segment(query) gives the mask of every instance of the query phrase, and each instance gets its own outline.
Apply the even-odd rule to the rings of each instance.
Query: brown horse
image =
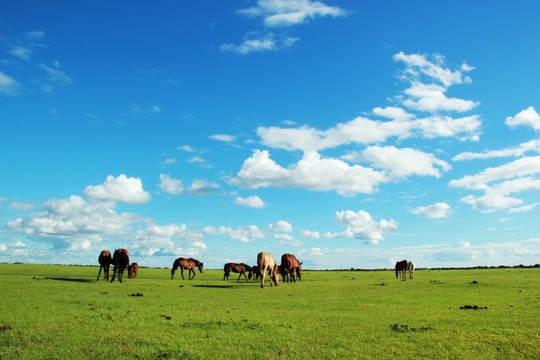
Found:
[[[283,254],[281,258],[281,266],[278,268],[283,277],[284,282],[296,282],[296,274],[300,282],[301,278],[301,273],[302,269],[301,264],[293,254]]]
[[[110,266],[112,262],[112,257],[110,251],[106,250],[103,250],[100,254],[98,258],[98,261],[100,265],[98,276],[96,280],[97,281],[99,280],[102,270],[104,275],[104,280],[108,281],[109,279],[109,274]]]
[[[138,267],[139,269],[138,263],[135,262],[130,265],[128,265],[128,275],[129,279],[134,279],[137,275]]]
[[[259,267],[260,266],[256,265],[252,267],[253,271],[253,274],[255,278],[255,280],[258,280],[260,278],[260,274]]]
[[[278,274],[279,272],[278,267],[273,257],[270,253],[264,252],[260,252],[257,257],[257,263],[259,267],[259,271],[261,276],[261,287],[264,288],[264,283],[267,271],[270,276],[270,283],[272,287],[274,285],[278,286]]]
[[[407,260],[397,261],[395,267],[396,279],[398,279],[401,277],[402,281],[406,279],[406,275],[407,265],[408,264]]]
[[[253,275],[253,268],[250,266],[244,263],[228,263],[224,265],[224,275],[223,280],[229,280],[229,276],[231,271],[235,273],[239,273],[238,282],[243,274],[245,278],[247,282],[249,277],[250,280],[251,279]],[[247,277],[245,273],[246,271],[248,272],[248,276]]]
[[[185,280],[183,272],[185,268],[189,270],[188,279],[191,280],[195,277],[196,272],[195,271],[196,266],[202,274],[203,272],[203,263],[193,258],[179,258],[174,261],[172,270],[171,271],[171,280],[172,280],[177,269],[180,267],[181,271],[181,277]],[[193,272],[193,277],[190,276]]]
[[[129,263],[129,252],[125,249],[117,249],[114,253],[112,260],[112,264],[114,265],[114,270],[112,278],[111,283],[115,280],[115,276],[118,269],[118,280],[122,283],[123,274],[124,270],[128,267]]]

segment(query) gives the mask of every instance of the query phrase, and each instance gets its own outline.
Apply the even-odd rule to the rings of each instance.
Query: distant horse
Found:
[[[283,254],[281,258],[281,264],[278,271],[282,274],[284,282],[296,282],[295,274],[296,276],[297,274],[298,280],[301,280],[301,273],[302,269],[301,264],[293,254]]]
[[[139,269],[138,263],[135,262],[130,265],[128,265],[128,276],[130,279],[134,279],[137,275],[138,267]]]
[[[223,280],[227,279],[227,281],[229,280],[229,276],[231,271],[235,273],[239,273],[238,281],[239,281],[242,275],[246,278],[246,281],[252,278],[253,274],[253,268],[250,266],[244,263],[228,263],[224,265],[224,275]],[[248,272],[248,276],[247,277],[245,273],[246,271]]]
[[[109,279],[109,274],[110,266],[112,262],[112,257],[110,251],[106,250],[103,250],[100,254],[98,258],[98,261],[100,265],[98,276],[96,280],[97,282],[99,279],[103,268],[104,280],[108,281]]]
[[[202,274],[203,272],[203,263],[193,258],[179,258],[174,261],[172,270],[171,271],[171,280],[172,280],[177,269],[180,267],[181,271],[181,277],[185,280],[183,272],[185,268],[189,270],[188,279],[191,280],[195,277],[196,272],[195,271],[196,266]],[[193,274],[193,277],[190,275]]]
[[[115,276],[118,269],[118,280],[122,283],[123,274],[124,270],[128,267],[129,263],[129,252],[125,249],[117,249],[114,253],[112,260],[112,264],[114,265],[114,270],[111,282],[115,281]]]
[[[411,280],[412,278],[413,280],[414,269],[415,271],[415,265],[413,261],[408,261],[407,266],[407,270],[409,274]]]
[[[257,263],[259,267],[259,271],[261,276],[261,287],[264,288],[264,283],[267,271],[270,276],[270,283],[272,287],[274,285],[278,286],[278,267],[273,257],[270,253],[264,252],[260,252],[257,257]]]
[[[407,279],[406,278],[407,260],[403,260],[401,261],[397,261],[395,267],[396,277],[398,280],[401,276],[402,281],[403,280]]]

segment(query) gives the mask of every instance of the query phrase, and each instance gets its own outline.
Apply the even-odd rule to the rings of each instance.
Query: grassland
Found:
[[[413,280],[397,281],[391,271],[304,271],[302,282],[261,289],[256,282],[236,281],[234,274],[229,282],[222,281],[223,271],[208,270],[191,281],[178,279],[172,280],[168,269],[139,269],[138,278],[120,283],[95,282],[98,267],[0,264],[0,359],[7,359],[342,359],[390,359],[398,356],[435,359],[539,359],[540,331],[540,269],[419,270]],[[459,308],[476,306],[477,310]]]

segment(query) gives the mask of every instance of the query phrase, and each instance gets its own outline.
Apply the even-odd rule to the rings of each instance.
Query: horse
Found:
[[[406,278],[407,260],[404,260],[396,262],[395,269],[396,275],[396,279],[398,279],[401,277],[402,280],[405,280]]]
[[[260,274],[259,267],[260,266],[256,265],[252,267],[253,271],[253,275],[256,281],[257,280],[260,278]]]
[[[253,274],[253,268],[250,266],[244,263],[228,263],[224,265],[224,275],[223,280],[227,279],[227,281],[229,280],[229,276],[231,271],[237,273],[239,273],[238,282],[243,274],[246,279],[246,282],[247,280],[252,278]],[[248,272],[248,276],[247,277],[245,273],[246,271]]]
[[[100,254],[98,258],[98,261],[100,265],[98,276],[96,280],[97,281],[99,280],[102,270],[104,275],[104,280],[108,281],[109,279],[109,271],[112,260],[111,252],[107,250],[103,250]]]
[[[301,273],[302,269],[301,264],[293,254],[283,254],[281,258],[281,265],[279,268],[279,272],[282,274],[284,282],[296,282],[296,278],[295,275],[297,275],[299,282],[301,279]]]
[[[137,275],[138,267],[139,269],[138,263],[135,262],[130,265],[128,265],[128,276],[130,279],[134,279]]]
[[[173,262],[173,267],[171,271],[171,280],[172,280],[177,269],[180,267],[182,279],[186,280],[183,273],[185,268],[189,270],[188,279],[191,280],[195,277],[196,272],[194,271],[196,266],[202,274],[203,272],[203,263],[193,258],[178,258]],[[190,276],[193,272],[193,277]]]
[[[118,280],[122,283],[123,274],[124,270],[128,267],[129,263],[129,252],[125,249],[116,249],[113,256],[112,261],[113,266],[114,264],[114,270],[112,278],[111,283],[115,280],[115,276],[118,269]]]
[[[264,252],[260,252],[257,257],[257,263],[259,267],[259,272],[261,276],[261,288],[264,288],[264,283],[267,271],[270,276],[270,283],[272,287],[274,285],[278,286],[278,267],[273,257],[270,253]]]
[[[410,279],[413,279],[414,269],[415,271],[415,265],[413,261],[408,261],[407,266],[407,270],[409,273]]]

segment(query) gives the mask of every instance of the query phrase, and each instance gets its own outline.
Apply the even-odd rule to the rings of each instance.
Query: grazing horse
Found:
[[[413,280],[414,269],[415,271],[415,265],[413,261],[408,261],[407,266],[407,270],[409,274],[411,280],[412,278]]]
[[[98,258],[98,261],[100,265],[100,269],[96,281],[98,281],[100,277],[103,268],[104,280],[108,281],[109,279],[109,274],[110,266],[112,262],[112,257],[110,251],[106,250],[103,250],[100,254]]]
[[[182,279],[186,280],[183,273],[185,268],[189,270],[188,279],[191,280],[195,277],[196,272],[195,271],[196,266],[202,274],[203,272],[203,263],[193,258],[179,258],[174,261],[172,270],[171,271],[171,280],[172,280],[177,269],[180,267]],[[193,272],[193,277],[190,276]]]
[[[297,274],[298,280],[301,280],[301,273],[302,269],[301,264],[293,254],[283,254],[281,258],[281,264],[279,270],[283,277],[283,282],[296,282],[296,276]]]
[[[272,287],[274,285],[278,286],[278,274],[279,272],[278,267],[273,257],[270,253],[264,252],[260,252],[257,257],[257,263],[259,267],[259,271],[261,276],[261,287],[264,288],[264,283],[267,271],[270,276],[270,283]]]
[[[260,274],[259,267],[260,266],[256,265],[252,267],[254,276],[255,276],[255,280],[258,280],[260,278]]]
[[[112,278],[111,283],[115,280],[115,276],[118,269],[118,280],[122,283],[123,274],[124,270],[128,267],[129,263],[129,252],[125,249],[117,249],[114,253],[112,260],[112,264],[114,265],[114,270]]]
[[[130,265],[128,265],[128,275],[129,279],[134,279],[137,275],[138,267],[139,269],[138,263],[135,262]]]
[[[407,279],[406,278],[407,260],[403,260],[401,261],[397,261],[395,267],[396,277],[398,280],[401,276],[402,281],[403,280]]]
[[[229,276],[231,271],[237,273],[239,273],[238,282],[243,274],[244,278],[245,276],[246,281],[252,278],[253,274],[253,268],[250,266],[244,263],[228,263],[224,265],[224,275],[223,280],[227,279],[227,281],[229,280]],[[247,277],[245,273],[246,271],[248,272],[248,276]]]

